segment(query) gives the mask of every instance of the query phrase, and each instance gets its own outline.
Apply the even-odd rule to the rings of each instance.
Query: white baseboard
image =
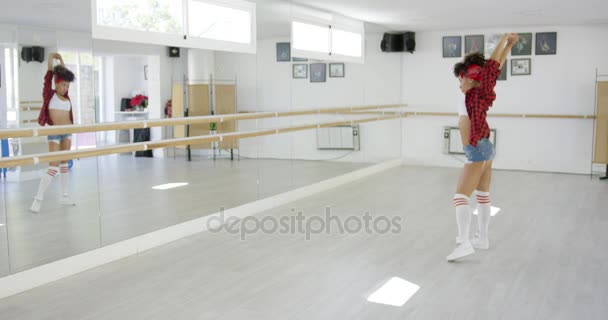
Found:
[[[48,283],[127,257],[207,230],[207,223],[210,218],[219,217],[220,211],[213,214],[146,234],[70,257],[4,277],[0,279],[0,299],[23,292]],[[318,193],[338,187],[375,174],[400,166],[403,160],[395,159],[374,165],[304,187],[256,201],[237,207],[228,209],[224,211],[225,218],[233,216],[241,218],[254,215]]]

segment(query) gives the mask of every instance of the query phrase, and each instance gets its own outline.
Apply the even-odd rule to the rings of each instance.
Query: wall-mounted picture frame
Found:
[[[278,62],[291,62],[291,47],[290,42],[280,42],[276,44],[277,63]]]
[[[303,58],[293,57],[292,60],[294,62],[307,62],[308,60],[307,58]]]
[[[296,79],[307,79],[308,77],[308,65],[306,64],[293,64],[293,78]]]
[[[460,36],[446,36],[444,37],[443,38],[443,56],[444,58],[448,58],[461,57],[462,55],[462,37]]]
[[[343,63],[330,63],[329,66],[329,76],[333,78],[344,78],[345,76],[345,64]]]
[[[310,64],[310,82],[313,83],[317,83],[326,82],[327,66],[325,63],[312,63],[314,64]]]
[[[509,64],[508,65],[509,61],[507,59],[501,70],[501,73],[497,79],[499,81],[506,81],[507,79],[507,71]]]
[[[531,73],[531,59],[529,58],[521,58],[517,59],[512,59],[511,62],[511,76],[528,75],[532,74]]]
[[[485,42],[485,51],[489,56],[494,51],[501,39],[503,35],[504,34],[491,34]]]
[[[557,32],[545,32],[543,33],[536,33],[536,40],[535,55],[555,55],[557,50]]]
[[[470,53],[477,52],[484,54],[485,47],[484,40],[484,35],[468,35],[466,36],[465,37],[465,55]]]
[[[520,38],[518,42],[512,47],[511,51],[511,55],[514,56],[520,56],[531,55],[532,53],[532,33],[519,33]]]
[[[148,80],[148,65],[144,65],[144,80]]]

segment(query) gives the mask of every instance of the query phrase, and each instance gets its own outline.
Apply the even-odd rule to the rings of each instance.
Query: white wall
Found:
[[[215,56],[217,77],[229,77],[236,74],[238,107],[240,111],[285,111],[317,108],[340,107],[380,104],[400,104],[401,94],[401,54],[382,53],[379,46],[382,34],[374,33],[366,36],[366,64],[345,63],[345,78],[329,78],[329,64],[326,83],[311,83],[309,79],[292,79],[292,63],[310,64],[315,62],[276,62],[276,42],[288,42],[289,38],[274,38],[259,40],[257,58],[247,55],[217,52]],[[399,131],[400,120],[363,124],[361,128],[361,150],[356,152],[338,151],[320,151],[316,149],[316,130],[311,130],[276,136],[241,140],[240,145],[241,155],[249,157],[289,159],[329,160],[334,159],[342,161],[373,162],[399,157],[401,144]],[[310,117],[297,117],[239,122],[239,130],[251,130],[321,122],[330,122],[353,118],[346,116],[312,116]]]
[[[558,32],[557,55],[545,56],[522,56],[532,59],[532,75],[511,77],[509,72],[507,81],[499,81],[496,88],[497,99],[489,113],[593,115],[594,111],[594,93],[595,69],[608,73],[608,42],[597,39],[605,39],[608,34],[608,26],[571,26],[567,27],[540,27],[470,30],[451,30],[443,32],[420,32],[416,34],[417,47],[414,55],[405,55],[403,59],[403,100],[414,110],[455,112],[457,102],[464,98],[451,71],[458,58],[442,58],[442,36],[481,34],[488,35],[504,32]],[[593,120],[507,119],[488,117],[490,126],[497,129],[497,155],[495,161],[495,168],[509,169],[577,173],[590,173],[592,154]],[[404,126],[403,154],[407,163],[437,166],[462,166],[461,158],[442,154],[443,138],[443,127],[457,125],[456,117],[420,117],[405,119]]]
[[[181,58],[169,58],[167,52],[167,47],[163,46],[149,45],[103,40],[93,40],[93,52],[95,56],[124,56],[128,55],[135,56],[155,56],[159,57],[160,71],[161,101],[161,114],[163,114],[165,104],[171,97],[171,88],[173,80],[182,80],[188,69],[187,64],[187,50],[182,49]],[[141,73],[143,74],[143,68]]]
[[[163,46],[137,44],[103,40],[93,40],[93,51],[95,56],[105,56],[105,73],[104,92],[115,92],[120,89],[116,81],[111,81],[107,79],[116,79],[119,75],[115,70],[120,70],[116,63],[116,58],[128,56],[136,56],[143,57],[133,69],[136,78],[141,78],[146,87],[149,91],[151,104],[148,106],[149,118],[156,119],[164,117],[164,108],[167,101],[171,99],[171,94],[173,81],[181,81],[188,71],[187,50],[181,49],[181,58],[168,58],[167,47]],[[163,139],[168,128],[153,128],[151,132],[151,140]],[[120,97],[105,96],[106,103],[114,103],[116,110],[120,109]],[[149,79],[146,83],[143,79],[143,64],[149,64]],[[113,110],[110,114],[106,113],[105,121],[114,121]],[[162,156],[163,150],[154,150],[154,156]],[[152,97],[158,102],[153,104]],[[107,138],[112,140],[111,133]],[[130,96],[130,90],[126,97]],[[150,88],[154,88],[152,92]]]
[[[114,72],[113,76],[114,86],[114,99],[106,102],[113,104],[107,106],[112,108],[113,111],[120,111],[120,107],[122,98],[131,98],[134,91],[148,93],[148,84],[144,76],[144,67],[147,63],[147,56],[115,56],[113,59],[113,64]]]

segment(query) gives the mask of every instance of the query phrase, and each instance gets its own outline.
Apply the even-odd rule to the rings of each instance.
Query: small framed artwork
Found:
[[[337,78],[341,78],[345,77],[345,67],[344,63],[330,63],[329,66],[329,76],[332,77]]]
[[[520,59],[512,59],[511,62],[511,74],[512,76],[523,75],[530,75],[531,73],[531,59],[529,58],[524,58]]]
[[[327,67],[325,63],[312,63],[314,64],[310,64],[310,82],[317,83],[322,82],[326,82],[326,75],[327,71],[326,69]]]
[[[291,60],[291,52],[290,43],[288,42],[281,42],[283,43],[278,43],[276,44],[277,56],[277,61],[280,62],[286,62],[284,61],[290,62]]]
[[[484,53],[492,54],[492,53],[495,49],[500,41],[503,35],[501,34],[493,34],[491,35],[490,35],[485,43],[485,51]]]
[[[532,54],[532,33],[521,33],[517,35],[521,36],[520,37],[519,41],[512,47],[511,51],[511,55],[515,56],[530,55]]]
[[[507,73],[508,65],[508,61],[505,61],[505,63],[502,68],[501,71],[501,73],[497,79],[499,81],[503,81],[507,80]]]
[[[306,64],[293,64],[293,78],[296,79],[304,79],[308,78],[308,65]]]
[[[148,65],[144,65],[144,79],[147,80],[148,80]]]
[[[462,55],[462,37],[460,36],[445,36],[447,37],[443,37],[443,57],[446,58],[457,57],[461,57]]]
[[[536,48],[535,55],[556,55],[557,39],[557,32],[547,32],[545,33],[536,33]]]
[[[294,62],[306,62],[309,60],[305,58],[303,58],[293,57],[292,60]]]
[[[482,35],[468,35],[470,36],[465,36],[465,55],[470,53],[477,52],[484,54],[484,36]]]

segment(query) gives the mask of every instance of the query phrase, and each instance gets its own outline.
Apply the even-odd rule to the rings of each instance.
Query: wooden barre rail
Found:
[[[487,117],[512,118],[535,118],[558,119],[589,119],[608,120],[608,116],[578,115],[562,115],[540,114],[500,114],[488,113]],[[346,111],[340,113],[347,114],[372,115],[395,115],[400,114],[404,117],[427,116],[458,116],[458,113],[450,112],[416,112],[412,111],[400,112],[387,111],[383,112],[377,111]]]
[[[399,108],[406,105],[380,105],[378,106],[366,106],[348,107],[304,110],[300,111],[250,113],[204,116],[181,118],[174,118],[151,120],[128,121],[85,125],[76,126],[72,125],[54,126],[34,128],[10,129],[6,129],[0,130],[0,139],[13,138],[20,138],[75,133],[96,132],[103,131],[136,129],[156,127],[195,124],[201,124],[241,120],[250,120],[268,118],[307,115],[336,113],[356,111],[375,110],[395,108]]]
[[[349,125],[370,122],[387,120],[400,118],[400,115],[389,115],[389,116],[334,122],[314,124],[244,132],[238,132],[223,134],[192,137],[157,141],[141,142],[117,146],[109,146],[85,150],[73,150],[7,158],[0,159],[0,168],[5,168],[28,165],[33,165],[43,162],[55,162],[80,158],[93,157],[128,152],[132,152],[186,145],[193,145],[212,142],[220,142],[226,140],[240,139],[270,135],[299,131],[343,125]]]
[[[500,114],[488,113],[487,116],[489,117],[512,118],[538,118],[561,119],[594,119],[597,117],[593,115],[562,115],[540,114]],[[404,113],[407,116],[458,116],[458,113],[446,112],[413,112],[409,111]],[[598,119],[604,118],[600,116]]]

